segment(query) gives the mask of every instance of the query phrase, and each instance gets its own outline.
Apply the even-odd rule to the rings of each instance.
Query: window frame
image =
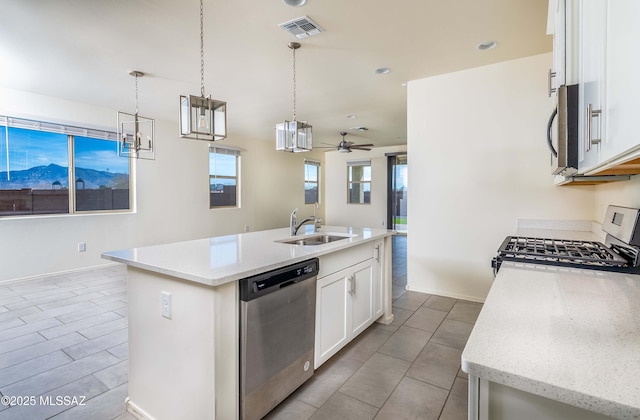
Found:
[[[209,160],[209,181],[208,185],[209,193],[209,209],[213,210],[220,209],[241,209],[241,156],[240,149],[224,146],[210,145],[208,154]],[[216,179],[234,179],[236,188],[235,195],[235,205],[211,205],[211,180]],[[235,156],[235,170],[236,174],[235,177],[226,175],[220,175],[212,174],[211,161],[211,154],[230,155]]]
[[[101,214],[134,213],[134,187],[134,166],[132,160],[128,158],[128,208],[120,209],[77,210],[77,199],[75,138],[80,137],[95,140],[114,141],[115,145],[114,150],[116,158],[121,159],[117,152],[117,133],[109,130],[69,125],[46,121],[26,119],[4,115],[0,115],[0,130],[5,130],[7,159],[9,159],[9,129],[14,128],[36,132],[43,132],[66,135],[67,161],[68,207],[67,211],[61,212],[39,213],[25,213],[14,215],[0,215],[0,219],[29,217],[61,217],[78,215]],[[7,171],[11,170],[7,165]]]
[[[304,162],[304,204],[311,204],[320,203],[321,198],[320,189],[321,163],[322,162],[310,159],[305,159]],[[317,200],[311,202],[307,202],[307,187],[306,189],[307,184],[316,184]],[[316,173],[316,181],[307,178],[307,165],[315,167]]]
[[[371,205],[371,199],[372,173],[372,169],[371,160],[359,160],[357,161],[347,161],[347,201],[347,205]],[[357,184],[363,187],[368,184],[369,186],[369,201],[357,202],[352,202],[351,199],[352,194],[351,193],[353,184]],[[351,167],[369,167],[370,173],[370,180],[360,180],[356,181],[351,179]]]

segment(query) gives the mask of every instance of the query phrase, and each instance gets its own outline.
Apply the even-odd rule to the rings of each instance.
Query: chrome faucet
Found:
[[[310,222],[314,222],[314,229],[317,233],[320,227],[321,219],[315,216],[315,207],[314,210],[314,216],[311,216],[304,219],[297,225],[297,212],[300,208],[295,208],[292,212],[290,216],[290,228],[291,236],[295,236],[300,228],[305,224]],[[316,207],[318,204],[316,202]]]

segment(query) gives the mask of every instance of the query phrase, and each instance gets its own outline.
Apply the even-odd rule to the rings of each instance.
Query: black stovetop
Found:
[[[507,261],[548,265],[591,269],[639,274],[640,268],[630,264],[628,260],[611,248],[599,242],[526,237],[516,236],[508,236],[498,250],[498,255],[492,260],[492,265],[497,272],[502,262]]]

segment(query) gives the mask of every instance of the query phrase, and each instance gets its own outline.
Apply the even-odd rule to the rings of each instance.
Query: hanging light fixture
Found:
[[[203,19],[203,0],[200,0],[200,63],[201,89],[200,96],[190,95],[180,95],[180,136],[197,140],[216,141],[226,138],[226,102],[212,99],[210,95],[205,97],[204,76],[204,42]]]
[[[302,44],[295,42],[291,42],[287,45],[293,52],[293,121],[286,120],[282,123],[276,124],[276,149],[281,151],[296,152],[303,152],[312,150],[312,126],[305,121],[303,122],[296,120],[296,73],[295,52]]]
[[[132,71],[128,74],[135,77],[135,114],[118,111],[117,116],[117,123],[118,153],[120,157],[139,158],[153,160],[155,159],[154,146],[154,134],[155,120],[141,116],[138,114],[138,78],[144,76],[144,73],[139,71]]]

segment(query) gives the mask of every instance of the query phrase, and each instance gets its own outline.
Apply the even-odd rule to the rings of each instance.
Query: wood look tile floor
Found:
[[[122,265],[92,270],[0,284],[0,397],[35,397],[31,401],[23,399],[23,405],[8,406],[0,403],[0,419],[55,419],[130,420],[135,418],[124,411],[124,401],[127,395],[128,366],[126,272]],[[481,308],[480,304],[437,296],[406,291],[406,236],[395,236],[393,240],[393,303],[395,319],[391,325],[374,324],[316,371],[312,378],[266,417],[270,419],[425,419],[467,419],[467,378],[460,370],[460,354]],[[83,405],[69,405],[74,399]]]

